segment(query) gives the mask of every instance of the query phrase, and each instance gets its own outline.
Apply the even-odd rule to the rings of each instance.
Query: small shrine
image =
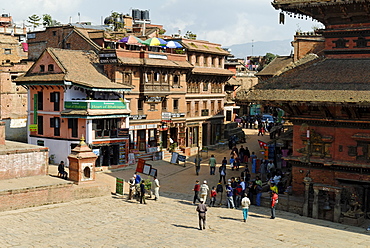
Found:
[[[72,149],[72,153],[68,156],[69,164],[69,179],[73,181],[78,184],[83,182],[94,181],[95,179],[95,163],[98,156],[92,152],[92,149],[88,147],[84,140],[85,140],[82,135],[79,145]]]

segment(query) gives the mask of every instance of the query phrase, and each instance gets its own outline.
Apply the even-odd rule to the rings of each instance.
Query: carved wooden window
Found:
[[[359,141],[357,142],[356,153],[356,160],[369,161],[370,159],[370,142],[363,141]]]
[[[122,75],[122,80],[123,84],[130,85],[132,84],[132,73],[130,72],[123,72]]]
[[[355,146],[348,146],[348,156],[357,156],[357,147]]]
[[[187,116],[190,117],[191,115],[191,102],[188,102],[186,103],[187,107]]]
[[[163,99],[162,104],[162,110],[167,110],[167,99]]]
[[[335,46],[334,48],[347,48],[347,44],[349,41],[350,40],[346,40],[342,38],[339,39],[335,41],[332,42],[336,45]]]
[[[178,86],[180,83],[180,76],[178,75],[173,75],[173,86]]]
[[[207,82],[203,82],[203,91],[208,91],[208,89],[209,83]]]
[[[362,48],[367,47],[367,40],[363,37],[359,37],[358,39],[354,41],[356,43],[356,47],[358,48]]]
[[[356,45],[356,47],[367,47],[367,40],[363,37],[359,37],[356,41],[355,39]]]

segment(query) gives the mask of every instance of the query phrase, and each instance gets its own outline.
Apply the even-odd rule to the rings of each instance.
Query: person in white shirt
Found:
[[[243,214],[243,218],[245,223],[248,217],[248,213],[250,204],[251,204],[250,200],[247,196],[247,194],[244,194],[244,198],[243,196],[241,203]]]
[[[209,188],[207,184],[207,182],[205,179],[204,181],[200,188],[200,200],[204,202],[206,202],[206,199],[208,194]]]
[[[159,181],[155,175],[154,177],[154,189],[155,199],[153,200],[158,200],[159,198],[159,187],[160,189]]]

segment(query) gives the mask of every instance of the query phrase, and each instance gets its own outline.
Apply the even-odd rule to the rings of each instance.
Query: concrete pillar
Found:
[[[319,189],[314,189],[314,198],[312,212],[312,218],[317,219],[318,219],[319,210],[318,197],[319,193]]]
[[[341,208],[340,204],[341,198],[341,190],[336,190],[335,193],[335,199],[334,214],[333,221],[338,223],[340,218],[341,212]]]
[[[303,212],[303,216],[304,216],[308,217],[309,213],[309,191],[310,185],[312,181],[313,180],[309,177],[305,177],[303,181],[305,185],[305,194],[304,199]]]

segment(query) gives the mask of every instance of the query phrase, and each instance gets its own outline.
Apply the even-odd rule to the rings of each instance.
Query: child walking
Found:
[[[210,202],[210,206],[213,207],[214,207],[216,200],[217,193],[216,190],[215,186],[213,186],[210,193],[211,195]]]

